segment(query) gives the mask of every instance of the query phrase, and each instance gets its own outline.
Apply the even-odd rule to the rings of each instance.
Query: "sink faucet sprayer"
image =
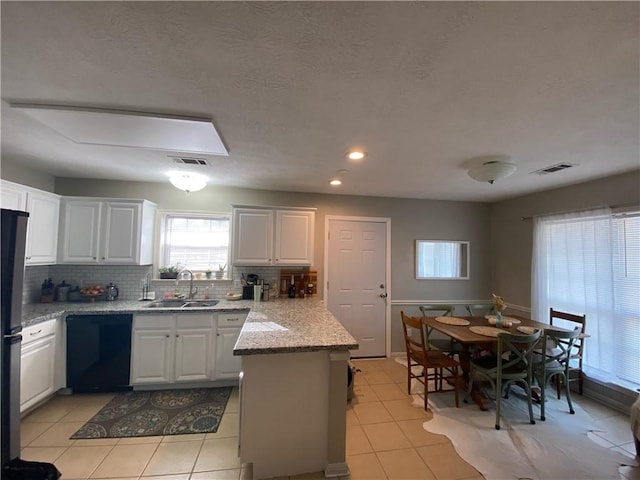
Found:
[[[179,282],[183,274],[184,273],[188,273],[190,278],[189,289],[188,300],[192,300],[198,292],[197,286],[194,290],[193,284],[194,276],[192,271],[187,269],[182,269],[178,274],[176,278],[176,286],[178,286]]]

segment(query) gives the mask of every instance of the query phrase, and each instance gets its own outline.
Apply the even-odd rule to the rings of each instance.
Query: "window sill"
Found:
[[[233,279],[226,278],[220,279],[210,278],[212,279],[194,279],[192,283],[197,284],[225,283],[233,282]],[[151,285],[163,286],[176,284],[176,279],[151,279]],[[187,279],[182,279],[178,281],[180,285],[188,284],[191,281]]]

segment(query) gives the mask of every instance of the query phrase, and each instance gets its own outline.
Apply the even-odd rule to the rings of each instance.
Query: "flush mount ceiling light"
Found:
[[[185,172],[175,172],[171,174],[169,179],[172,185],[181,190],[188,192],[194,192],[202,189],[207,185],[206,179],[203,175]]]
[[[342,185],[342,180],[338,179],[333,179],[328,183],[333,186],[338,186]]]
[[[210,119],[172,116],[157,114],[90,108],[82,108],[47,105],[21,104],[11,104],[11,107],[22,112],[76,143],[109,146],[141,148],[145,149],[186,152],[227,156],[228,152]]]
[[[487,182],[492,184],[497,180],[503,179],[513,174],[516,170],[515,164],[506,161],[498,160],[490,160],[469,169],[468,174],[471,178],[481,182]]]
[[[361,160],[365,158],[367,154],[366,152],[359,150],[352,150],[346,153],[346,157],[351,160]]]

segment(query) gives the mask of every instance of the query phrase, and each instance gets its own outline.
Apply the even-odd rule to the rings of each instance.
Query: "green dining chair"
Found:
[[[533,413],[531,389],[534,380],[533,369],[533,359],[534,349],[538,343],[542,334],[541,330],[535,330],[532,334],[526,335],[503,333],[498,334],[498,340],[496,356],[478,358],[470,361],[469,377],[467,399],[470,399],[474,380],[486,380],[491,384],[495,397],[495,405],[496,413],[495,426],[496,430],[500,430],[500,409],[502,396],[515,382],[522,385],[526,393],[529,413],[530,423],[535,424]]]
[[[541,344],[545,346],[544,358],[542,355],[542,349],[534,354],[534,374],[541,389],[541,414],[540,419],[545,422],[545,408],[546,388],[551,378],[559,376],[564,380],[565,392],[570,413],[575,414],[572,404],[569,381],[568,380],[571,368],[570,363],[573,348],[576,340],[581,333],[581,327],[577,325],[573,331],[562,331],[549,328],[544,330],[544,342]]]
[[[428,332],[428,348],[433,349],[440,350],[452,356],[462,350],[460,346],[450,338],[432,338],[431,332]],[[424,317],[451,316],[453,315],[454,306],[449,304],[424,304],[418,307]]]
[[[469,304],[465,305],[465,307],[470,316],[475,317],[481,317],[487,315],[493,315],[496,313],[495,309],[495,305],[492,303],[480,303],[478,304]]]

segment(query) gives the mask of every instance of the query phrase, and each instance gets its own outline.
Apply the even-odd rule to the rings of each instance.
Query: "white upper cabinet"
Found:
[[[296,266],[308,266],[313,264],[315,211],[310,209],[277,209],[242,207],[233,207],[233,264],[238,265],[258,266],[263,265]]]
[[[27,191],[26,187],[6,181],[2,180],[0,184],[0,196],[1,208],[13,210],[26,211],[26,195]]]
[[[312,211],[298,211],[276,210],[275,235],[275,263],[279,265],[310,265],[313,263],[314,241],[314,233],[315,213]]]
[[[153,257],[153,234],[156,205],[145,200],[127,200],[66,197],[62,203],[60,245],[58,259],[59,263],[84,264],[151,264]]]
[[[273,211],[267,210],[238,208],[233,211],[233,250],[234,264],[239,265],[249,265],[253,266],[262,265],[271,265],[273,256],[272,246],[273,232],[272,234],[273,217]]]
[[[58,230],[60,203],[60,196],[52,193],[2,180],[1,185],[1,204],[2,208],[25,211],[29,212],[25,261],[25,265],[40,265],[55,264],[57,256]]]

